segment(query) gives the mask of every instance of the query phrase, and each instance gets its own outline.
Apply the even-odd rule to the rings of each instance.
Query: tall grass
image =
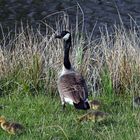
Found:
[[[86,80],[88,83],[89,89],[92,93],[97,92],[101,93],[105,88],[109,87],[107,92],[123,94],[132,90],[138,91],[139,85],[139,74],[140,72],[139,67],[140,63],[139,54],[139,45],[140,41],[138,36],[139,32],[135,29],[126,30],[122,27],[114,27],[114,32],[110,34],[106,28],[106,32],[101,32],[101,38],[91,39],[92,38],[90,34],[82,34],[77,28],[76,32],[71,31],[73,36],[72,45],[72,49],[70,55],[71,61],[76,70],[80,71],[84,75]],[[45,87],[47,94],[56,94],[57,92],[56,83],[58,74],[61,69],[63,61],[63,45],[61,41],[54,39],[54,30],[47,27],[45,35],[42,35],[39,28],[35,31],[30,27],[23,28],[23,26],[21,26],[20,30],[16,31],[13,39],[10,34],[6,35],[1,42],[0,55],[0,79],[5,81],[5,84],[1,85],[1,89],[6,88],[11,85],[15,88],[23,89],[29,92],[33,89],[34,93],[38,93],[39,87]]]

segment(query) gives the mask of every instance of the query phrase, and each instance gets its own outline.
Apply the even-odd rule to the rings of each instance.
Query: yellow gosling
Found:
[[[17,123],[14,123],[6,121],[6,118],[3,116],[1,116],[0,119],[0,125],[2,129],[6,131],[10,134],[14,134],[13,135],[17,134],[21,134],[23,132],[24,128],[21,124]]]
[[[89,101],[90,108],[94,110],[98,110],[99,109],[101,105],[100,101],[96,100],[91,100],[93,101]]]
[[[86,114],[78,118],[78,119],[80,122],[83,121],[87,121],[100,122],[106,119],[109,114],[107,113],[106,113],[99,111],[91,111]]]

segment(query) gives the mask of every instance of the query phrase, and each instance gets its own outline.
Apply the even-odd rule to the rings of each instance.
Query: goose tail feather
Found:
[[[90,109],[90,105],[89,105],[88,101],[83,101],[81,100],[78,104],[74,103],[73,103],[75,108],[77,109],[86,110]]]

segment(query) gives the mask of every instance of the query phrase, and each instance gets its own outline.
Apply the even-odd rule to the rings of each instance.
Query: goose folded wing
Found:
[[[61,89],[61,92],[64,96],[65,97],[72,99],[74,103],[79,103],[82,99],[83,101],[87,99],[88,95],[87,87],[85,81],[81,75],[76,73],[70,73],[72,74],[68,74],[64,75],[61,77],[59,83],[60,81],[59,85]]]

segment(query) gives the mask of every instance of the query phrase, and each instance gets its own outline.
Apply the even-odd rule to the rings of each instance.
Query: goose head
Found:
[[[60,34],[55,36],[55,38],[62,39],[67,42],[67,41],[71,41],[71,36],[70,32],[66,31],[62,31]]]

